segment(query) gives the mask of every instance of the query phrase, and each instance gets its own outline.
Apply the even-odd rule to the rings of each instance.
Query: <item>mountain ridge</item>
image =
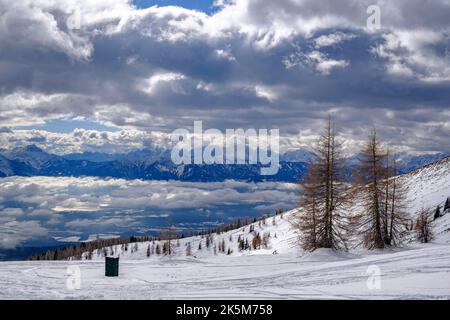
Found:
[[[170,152],[162,149],[145,149],[135,150],[124,154],[84,153],[61,155],[50,154],[33,144],[24,147],[9,149],[0,149],[0,177],[13,176],[73,176],[77,177],[86,176],[108,177],[130,179],[159,180],[172,180],[202,182],[216,182],[230,179],[253,182],[267,181],[296,182],[303,178],[307,173],[308,163],[315,155],[306,149],[290,150],[280,157],[280,171],[274,176],[260,176],[260,170],[263,166],[259,164],[215,164],[211,165],[199,164],[174,165],[170,160]],[[431,155],[415,156],[402,155],[399,173],[406,173],[431,162],[450,156],[444,152]],[[347,181],[351,179],[357,156],[350,156],[348,162],[345,175]]]

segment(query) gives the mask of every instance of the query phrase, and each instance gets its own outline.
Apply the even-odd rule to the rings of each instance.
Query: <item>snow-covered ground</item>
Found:
[[[293,210],[282,215],[268,218],[263,222],[254,224],[255,232],[251,233],[248,226],[214,236],[209,247],[206,247],[206,238],[196,237],[182,239],[174,246],[175,254],[168,256],[152,254],[147,258],[147,247],[153,248],[154,243],[139,243],[137,252],[132,244],[125,253],[119,245],[113,251],[120,256],[120,277],[107,279],[104,275],[104,265],[102,253],[95,253],[90,261],[0,262],[0,299],[33,299],[37,298],[54,299],[101,299],[105,298],[126,299],[230,299],[239,298],[260,299],[318,298],[361,299],[431,299],[450,298],[450,213],[436,220],[434,227],[437,239],[430,244],[407,243],[404,247],[380,251],[367,251],[360,248],[351,250],[347,253],[319,250],[312,253],[301,252],[296,242],[297,236],[290,223],[297,210]],[[408,188],[408,207],[412,217],[422,208],[435,209],[437,205],[442,205],[450,194],[450,158],[400,177]],[[250,244],[253,237],[258,231],[261,236],[270,234],[268,248],[239,251],[237,238],[247,238]],[[80,289],[73,288],[73,280],[78,278],[76,270],[80,271]],[[219,243],[225,242],[225,251],[232,250],[231,255],[218,251]],[[192,249],[192,256],[185,256],[188,242]],[[199,251],[200,241],[203,247]]]
[[[395,252],[374,253],[361,255],[344,254],[340,255],[323,250],[301,257],[295,254],[263,255],[232,257],[221,256],[216,259],[202,260],[191,258],[166,258],[158,260],[123,260],[120,265],[120,278],[105,278],[103,261],[9,262],[0,264],[0,298],[5,299],[203,299],[323,299],[331,298],[346,299],[450,299],[450,244],[419,245],[417,246]],[[66,283],[72,281],[67,272],[68,266],[76,266],[80,268],[81,281],[79,290],[70,290]],[[376,285],[377,269],[380,273],[380,286]]]

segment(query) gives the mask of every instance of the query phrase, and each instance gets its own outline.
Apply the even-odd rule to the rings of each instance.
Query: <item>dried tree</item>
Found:
[[[399,245],[402,239],[408,230],[409,217],[406,208],[406,191],[405,187],[402,183],[397,174],[397,160],[394,155],[392,163],[391,165],[389,161],[389,153],[387,153],[387,170],[386,168],[387,176],[385,180],[385,204],[383,213],[384,233],[385,245]]]
[[[301,191],[300,205],[303,209],[294,223],[298,228],[300,232],[300,239],[303,249],[310,251],[320,248],[347,249],[346,245],[348,229],[348,220],[343,214],[342,208],[348,203],[348,194],[345,185],[342,180],[343,172],[343,158],[341,155],[341,147],[337,140],[334,123],[331,118],[329,118],[324,132],[320,137],[315,147],[315,158],[310,162],[307,176],[300,184]]]
[[[300,186],[300,192],[301,196],[300,201],[301,213],[294,222],[295,227],[299,230],[299,239],[303,249],[307,251],[312,251],[320,247],[318,235],[319,224],[323,224],[323,221],[319,221],[318,206],[318,193],[319,187],[317,181],[316,182],[317,175],[313,173],[314,167],[313,163],[310,163],[308,173],[304,180]]]
[[[361,225],[360,230],[364,238],[364,245],[370,249],[376,248],[380,249],[385,247],[383,219],[383,204],[386,198],[384,182],[386,178],[385,166],[386,154],[383,150],[381,143],[377,135],[376,129],[373,129],[369,136],[369,140],[364,147],[361,153],[357,175],[359,182],[363,185],[362,198],[365,213],[360,218]]]
[[[420,212],[416,221],[415,228],[417,240],[423,243],[428,243],[432,241],[434,236],[433,233],[432,226],[432,222],[433,220],[431,216],[430,211],[426,209],[422,209]]]
[[[363,237],[365,246],[370,249],[381,249],[386,246],[399,245],[403,237],[407,233],[409,220],[406,210],[405,196],[406,190],[401,181],[397,175],[397,160],[395,156],[391,157],[388,149],[386,150],[378,138],[376,130],[373,129],[365,146],[361,154],[357,177],[362,185],[361,199],[364,209],[364,213],[359,218],[360,224],[359,229]]]

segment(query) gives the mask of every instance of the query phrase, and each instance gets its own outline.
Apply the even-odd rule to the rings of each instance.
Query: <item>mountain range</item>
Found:
[[[16,175],[21,176],[72,176],[76,177],[85,176],[111,177],[116,178],[154,180],[172,180],[202,182],[213,182],[231,179],[256,182],[263,181],[279,181],[294,182],[303,177],[307,171],[307,163],[301,161],[295,162],[281,161],[278,173],[272,176],[260,176],[261,164],[237,164],[229,165],[225,164],[201,165],[192,164],[184,165],[175,165],[170,159],[170,153],[166,151],[145,149],[131,152],[126,154],[112,155],[96,153],[72,154],[61,156],[48,153],[34,145],[23,147],[8,150],[0,150],[0,177],[4,177]]]
[[[291,150],[280,156],[280,165],[278,173],[272,176],[264,176],[260,175],[261,164],[215,164],[211,165],[199,164],[174,165],[170,158],[170,151],[163,149],[142,149],[123,154],[111,154],[90,152],[61,155],[50,154],[35,145],[9,149],[0,149],[0,177],[15,176],[72,176],[76,177],[87,176],[110,177],[128,179],[161,180],[173,180],[199,182],[216,182],[230,179],[253,182],[267,181],[296,182],[304,177],[307,173],[308,163],[314,156],[312,152],[305,149]],[[399,173],[405,173],[448,156],[450,154],[442,153],[411,156],[405,153],[401,155]],[[353,170],[357,157],[353,156],[348,159],[349,164],[345,174],[346,178],[351,178]]]

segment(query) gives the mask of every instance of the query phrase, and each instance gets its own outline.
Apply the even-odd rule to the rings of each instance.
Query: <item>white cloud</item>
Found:
[[[450,57],[447,50],[438,55],[432,47],[437,46],[444,41],[446,36],[437,31],[425,30],[397,30],[383,34],[384,42],[373,47],[371,51],[374,55],[387,60],[386,71],[389,73],[406,77],[416,77],[423,81],[441,82],[450,80]]]
[[[305,53],[297,49],[297,51],[288,56],[284,58],[283,62],[286,68],[289,69],[296,67],[303,66],[312,66],[322,75],[326,76],[330,74],[333,69],[340,68],[346,68],[351,64],[345,60],[338,60],[330,58],[325,54],[319,51],[315,50]]]
[[[336,68],[344,68],[348,66],[349,66],[349,62],[344,60],[340,60],[330,59],[328,58],[323,54],[317,51],[314,51],[307,55],[308,60],[314,64],[318,72],[319,72],[324,75],[329,75],[332,70]]]
[[[36,204],[32,197],[37,195],[41,196],[40,203],[44,203],[49,210],[60,212],[85,212],[110,211],[111,209],[152,207],[162,209],[172,209],[197,208],[228,203],[232,202],[237,204],[241,201],[248,202],[256,201],[289,200],[291,195],[283,194],[283,189],[290,185],[267,182],[263,183],[250,183],[235,181],[231,181],[211,183],[202,183],[171,181],[151,181],[112,179],[104,179],[92,177],[81,178],[61,177],[56,178],[48,177],[11,177],[0,180],[1,189],[0,196],[7,194],[10,201],[19,200],[26,203]],[[18,194],[13,193],[18,188]]]
[[[139,149],[148,148],[169,148],[171,144],[169,134],[162,132],[149,132],[131,129],[112,132],[77,128],[69,133],[57,133],[40,130],[16,130],[4,133],[0,133],[0,142],[3,148],[7,149],[34,144],[50,153],[61,155],[71,153],[94,152],[99,152],[112,154],[125,153]]]
[[[337,32],[335,33],[330,34],[326,35],[323,35],[314,39],[315,47],[317,49],[324,47],[332,46],[340,43],[344,41],[350,40],[356,37],[352,34],[346,34],[341,32]]]
[[[36,92],[20,90],[10,94],[0,95],[0,110],[2,115],[0,118],[0,124],[6,125],[23,126],[33,124],[43,124],[47,120],[56,119],[67,115],[66,110],[62,109],[57,111],[50,116],[43,119],[39,114],[41,110],[46,108],[50,109],[54,106],[65,104],[70,100],[76,98],[76,97],[66,94],[53,94],[47,95]]]
[[[218,58],[223,59],[227,59],[225,60],[233,61],[237,59],[233,56],[233,55],[230,48],[229,47],[225,49],[216,49],[215,52]]]
[[[153,75],[147,80],[146,85],[143,89],[146,93],[151,94],[156,92],[158,88],[159,85],[163,85],[167,83],[173,87],[171,88],[175,91],[179,90],[173,83],[179,80],[185,79],[185,75],[178,73],[167,72],[169,73],[158,73]]]
[[[256,95],[259,97],[266,99],[270,101],[273,101],[277,96],[276,92],[272,89],[266,86],[262,85],[259,85],[255,86]]]

